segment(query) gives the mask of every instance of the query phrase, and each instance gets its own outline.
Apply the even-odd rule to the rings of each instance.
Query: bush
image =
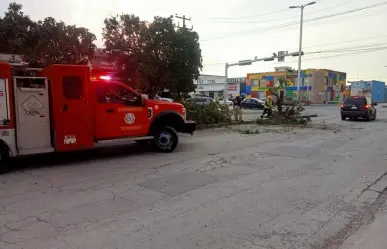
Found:
[[[213,124],[224,123],[231,123],[231,112],[229,109],[229,107],[219,103],[220,102],[214,102],[207,106],[200,106],[196,104],[192,104],[186,103],[184,105],[186,109],[187,115],[187,119],[195,121],[199,125]]]

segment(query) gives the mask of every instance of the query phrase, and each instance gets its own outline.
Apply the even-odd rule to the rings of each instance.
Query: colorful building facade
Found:
[[[323,69],[309,69],[301,71],[300,93],[303,99],[312,103],[337,103],[342,100],[345,88],[346,80],[346,73]],[[297,85],[298,79],[297,72],[286,70],[283,71],[247,74],[245,93],[247,98],[266,98],[270,93],[269,89],[278,86],[278,79],[282,76],[286,81],[284,88],[286,96],[295,97],[297,90]]]

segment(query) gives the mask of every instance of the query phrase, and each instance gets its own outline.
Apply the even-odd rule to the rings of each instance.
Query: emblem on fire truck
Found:
[[[133,124],[135,121],[135,117],[133,113],[127,113],[125,116],[125,123],[128,124]]]
[[[24,110],[24,114],[33,116],[40,115],[44,112],[42,110],[44,106],[44,105],[40,100],[35,97],[36,96],[30,95],[21,105],[21,106]]]

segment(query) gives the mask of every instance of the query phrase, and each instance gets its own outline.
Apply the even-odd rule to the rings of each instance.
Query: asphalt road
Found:
[[[387,170],[387,109],[379,108],[376,122],[340,121],[337,106],[307,108],[320,116],[313,121],[319,128],[296,129],[287,127],[278,128],[243,125],[236,127],[199,131],[193,136],[183,136],[174,154],[155,154],[135,145],[124,146],[86,152],[24,158],[13,162],[15,171],[0,176],[0,249],[90,248],[183,249],[199,248],[296,249],[339,248],[349,235],[354,234],[362,227],[361,218],[369,216],[370,221],[377,212],[381,194],[387,185],[385,177]]]
[[[306,106],[305,109],[304,114],[317,114],[318,116],[319,117],[315,120],[323,120],[334,119],[339,116],[339,106],[337,105],[317,105],[313,106]],[[243,119],[247,121],[255,120],[257,118],[262,114],[262,110],[250,109],[243,109]]]

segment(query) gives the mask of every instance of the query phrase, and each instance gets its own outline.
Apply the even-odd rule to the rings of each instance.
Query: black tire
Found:
[[[8,172],[9,168],[7,167],[9,166],[8,164],[9,158],[10,156],[8,147],[2,146],[0,146],[0,174]]]
[[[176,130],[169,126],[164,126],[155,133],[154,139],[152,143],[155,148],[156,149],[160,152],[167,153],[173,152],[177,146],[178,144],[178,136]]]
[[[342,121],[346,120],[346,116],[341,115],[341,120],[344,120]]]
[[[368,113],[366,117],[365,116],[365,121],[367,121],[367,122],[371,120],[371,117],[369,113]]]
[[[375,115],[370,119],[372,120],[376,120],[376,117],[377,113],[375,111]]]

